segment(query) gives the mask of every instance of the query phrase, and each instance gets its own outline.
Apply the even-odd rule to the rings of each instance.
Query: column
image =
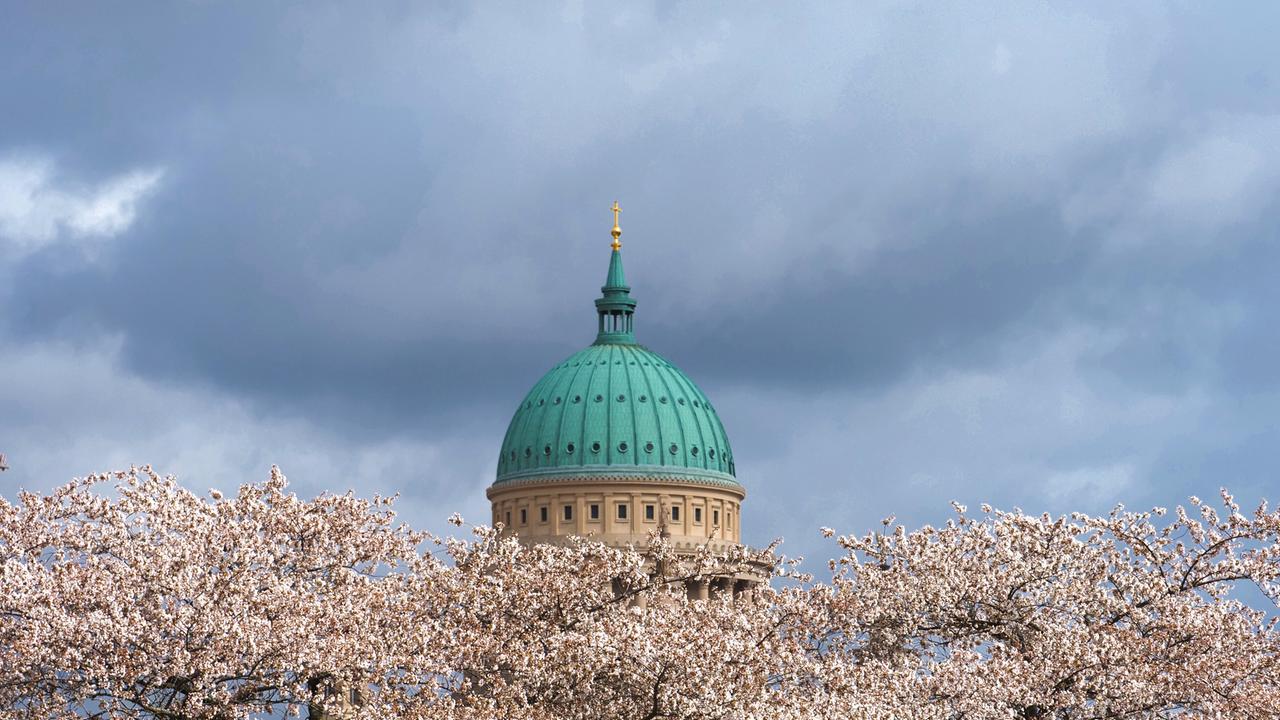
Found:
[[[639,493],[631,493],[630,498],[630,506],[628,510],[629,531],[633,536],[639,534],[642,527],[641,512],[641,499]]]
[[[705,578],[703,579],[695,580],[695,589],[694,599],[701,600],[709,600],[709,581]]]

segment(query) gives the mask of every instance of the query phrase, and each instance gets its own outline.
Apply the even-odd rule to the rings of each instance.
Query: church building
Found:
[[[613,546],[644,546],[651,531],[658,530],[678,549],[692,549],[708,543],[714,551],[740,543],[740,508],[746,492],[736,479],[733,451],[715,406],[690,378],[662,356],[637,342],[634,323],[636,306],[623,271],[617,202],[613,203],[612,251],[601,297],[595,300],[597,331],[594,343],[553,366],[522,399],[510,422],[501,447],[495,482],[487,489],[495,522],[528,543],[555,542],[569,535],[587,536]]]

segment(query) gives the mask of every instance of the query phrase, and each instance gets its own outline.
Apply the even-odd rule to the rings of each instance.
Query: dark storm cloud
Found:
[[[1074,283],[1087,259],[1087,250],[1068,242],[1049,212],[1014,207],[971,225],[957,223],[928,245],[886,250],[867,270],[852,278],[825,271],[818,257],[805,274],[818,278],[815,283],[788,288],[784,299],[759,298],[746,287],[740,300],[728,306],[718,318],[699,327],[670,328],[671,343],[696,348],[691,363],[732,382],[782,384],[801,394],[850,384],[865,391],[889,385],[919,366],[939,367],[983,365],[991,361],[991,339],[1024,325],[1059,321],[1039,306]],[[729,347],[735,348],[735,360],[727,366],[716,357]]]
[[[883,510],[933,518],[956,487],[1023,504],[1173,500],[1235,477],[1260,492],[1271,487],[1280,342],[1272,323],[1280,263],[1280,65],[1268,34],[1278,10],[1267,5],[1236,14],[1145,6],[958,11],[904,4],[848,12],[671,3],[613,8],[569,3],[552,11],[449,5],[356,12],[336,6],[27,6],[9,10],[0,33],[0,160],[47,168],[49,223],[12,226],[64,228],[0,254],[0,335],[27,384],[0,434],[82,462],[113,447],[108,430],[39,413],[59,384],[56,373],[75,371],[49,357],[84,352],[97,383],[164,416],[171,404],[193,419],[179,434],[133,427],[140,452],[208,439],[209,454],[165,454],[175,464],[223,461],[241,444],[254,462],[284,458],[327,478],[409,477],[407,494],[418,504],[479,497],[511,405],[545,368],[592,339],[594,297],[605,272],[609,202],[619,197],[640,339],[685,368],[723,408],[752,490],[759,533],[803,533],[825,509],[816,504],[783,521],[763,510],[784,501],[771,476],[803,476],[845,513],[827,524],[859,527]],[[114,179],[143,168],[160,179],[136,199],[136,213],[86,251],[73,233]],[[27,210],[0,199],[0,225]]]

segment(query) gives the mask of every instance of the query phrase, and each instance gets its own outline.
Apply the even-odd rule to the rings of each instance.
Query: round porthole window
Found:
[[[594,399],[596,403],[602,402],[604,398],[602,394],[597,394]]]
[[[699,451],[697,446],[693,446],[690,451],[693,456],[697,456]]]
[[[647,442],[644,447],[645,451],[648,453],[652,453],[654,449],[654,444],[651,442]]]
[[[643,395],[642,395],[637,399],[642,403],[647,402],[647,396]]]
[[[509,457],[510,461],[514,461],[516,458],[516,453],[513,449],[511,452],[510,450]]]
[[[710,459],[714,459],[715,457],[716,452],[714,448],[713,449],[709,449],[708,454],[708,455]]]
[[[659,402],[663,404],[667,404],[668,400],[666,396],[662,396],[659,398]]]
[[[673,455],[677,454],[678,452],[678,445],[673,443],[674,444],[671,444],[669,448],[669,452]]]
[[[700,405],[699,401],[695,400],[693,403],[693,405],[695,408],[699,408],[701,406]]]
[[[542,406],[544,404],[544,400],[543,399],[539,399],[538,404],[538,406]]]
[[[530,402],[526,402],[525,408],[528,409],[532,407],[532,403]]]
[[[566,452],[569,454],[573,454],[575,450],[575,444],[571,442],[566,445]]]
[[[615,365],[622,365],[622,361],[620,360],[616,360],[615,363]]]
[[[619,453],[626,453],[629,447],[626,442],[622,442],[617,445]]]
[[[616,397],[617,402],[624,402],[625,400],[625,395],[621,394],[620,394]]]
[[[550,445],[546,445],[545,447],[544,445],[544,456],[550,457],[551,453],[552,450]]]
[[[532,454],[531,449],[530,447],[526,447],[524,453],[526,458],[530,458]]]
[[[581,396],[579,395],[575,395],[572,402],[576,404],[580,402],[581,402]]]
[[[557,405],[561,403],[561,397],[558,396],[554,398],[553,403]]]
[[[598,453],[601,447],[599,442],[593,442],[590,450],[594,453]]]
[[[682,406],[686,404],[684,398],[680,398],[676,401]]]

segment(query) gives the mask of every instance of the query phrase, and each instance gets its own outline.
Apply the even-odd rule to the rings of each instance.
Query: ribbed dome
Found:
[[[571,474],[658,474],[735,484],[732,452],[723,426],[706,396],[683,373],[659,355],[637,344],[595,344],[573,355],[544,375],[522,401],[507,430],[497,471],[497,483],[528,477]]]
[[[499,459],[495,485],[525,479],[571,476],[658,476],[737,486],[732,453],[723,427],[709,400],[685,374],[655,352],[635,343],[632,324],[635,302],[629,296],[622,268],[620,251],[614,248],[601,298],[595,302],[599,316],[597,342],[556,365],[538,381],[520,404],[506,432]]]

